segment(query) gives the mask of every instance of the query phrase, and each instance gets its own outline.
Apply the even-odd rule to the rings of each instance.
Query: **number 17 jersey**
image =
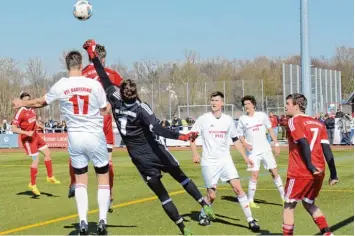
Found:
[[[306,138],[310,146],[311,154],[311,159],[314,166],[324,171],[325,169],[325,161],[323,151],[321,144],[324,143],[330,144],[329,143],[325,126],[319,121],[309,116],[303,115],[297,115],[290,119],[289,118],[288,126],[290,131],[290,135],[288,136],[289,146],[289,159],[287,175],[288,178],[305,179],[314,179],[313,174],[308,170],[304,161],[301,155],[301,151],[299,146],[297,143],[301,138]]]
[[[103,125],[103,117],[100,112],[100,108],[105,108],[107,104],[106,94],[100,82],[86,78],[86,77],[81,76],[79,77],[61,78],[58,82],[53,85],[50,90],[45,96],[46,103],[50,104],[59,99],[61,113],[64,115],[68,130],[68,132],[79,132],[98,133],[102,133]]]

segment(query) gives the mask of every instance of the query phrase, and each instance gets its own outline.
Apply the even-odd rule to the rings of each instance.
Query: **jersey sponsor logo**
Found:
[[[66,95],[70,93],[79,92],[86,92],[91,93],[92,91],[92,89],[91,88],[81,87],[74,87],[76,88],[67,89],[64,91],[64,95]]]
[[[216,138],[224,138],[224,137],[227,132],[228,131],[209,131],[209,134],[213,135],[215,139]]]
[[[134,117],[135,119],[137,116],[138,115],[134,112],[130,111],[124,111],[117,109],[115,109],[115,113],[118,114],[122,114]]]
[[[32,123],[36,121],[36,117],[33,117],[29,119],[28,122],[28,123]]]

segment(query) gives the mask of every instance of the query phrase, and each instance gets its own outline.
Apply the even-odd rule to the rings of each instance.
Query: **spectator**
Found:
[[[280,121],[280,125],[282,132],[282,137],[281,137],[283,140],[288,138],[287,134],[288,135],[287,131],[288,123],[288,121],[289,119],[286,114],[282,114],[284,115],[281,115],[280,119],[279,123]]]
[[[342,113],[344,114],[342,118],[338,121],[338,125],[340,128],[340,129],[342,136],[342,141],[344,141],[347,145],[351,145],[350,135],[351,131],[351,117],[347,114]]]
[[[194,118],[193,120],[192,116],[191,116],[187,118],[186,121],[189,128],[191,128],[192,127],[194,123]]]
[[[241,114],[238,110],[235,114],[235,120],[234,118],[235,124],[235,126],[238,127],[239,117],[240,119]]]
[[[278,136],[278,127],[279,123],[278,118],[273,112],[270,112],[269,115],[270,122],[274,131],[274,132],[276,136],[277,138]],[[272,136],[268,135],[268,140],[270,144],[271,142],[271,137]]]
[[[319,113],[318,113],[315,115],[315,119],[323,123],[324,123],[324,121]]]
[[[163,118],[161,122],[161,126],[168,129],[170,128],[170,124],[168,120],[165,118]]]
[[[179,131],[181,126],[182,126],[182,122],[180,118],[177,117],[177,115],[174,115],[174,117],[172,121],[172,130],[175,131]]]
[[[326,127],[327,131],[328,138],[330,142],[331,146],[333,144],[334,136],[335,120],[336,119],[332,117],[327,114],[325,115],[325,119],[324,123]]]

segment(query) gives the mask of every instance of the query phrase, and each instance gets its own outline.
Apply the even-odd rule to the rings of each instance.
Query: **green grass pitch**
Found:
[[[37,178],[37,185],[42,194],[39,198],[32,198],[31,194],[27,189],[30,174],[29,169],[30,159],[21,153],[0,153],[0,179],[1,183],[0,202],[0,234],[16,234],[27,235],[42,234],[71,235],[78,234],[75,199],[67,199],[67,194],[69,182],[68,169],[68,156],[66,151],[52,152],[53,167],[56,178],[63,182],[59,185],[51,185],[45,182],[46,172],[42,159]],[[114,212],[108,215],[109,234],[142,235],[174,235],[179,234],[179,230],[164,213],[160,203],[142,180],[125,151],[115,151],[113,157],[115,176],[114,194],[115,198],[115,207]],[[218,195],[213,207],[217,215],[217,220],[207,227],[199,226],[196,218],[201,207],[168,175],[164,175],[163,181],[179,210],[184,217],[186,224],[195,234],[204,235],[208,234],[221,235],[248,235],[253,234],[247,227],[247,223],[233,192],[228,184],[219,184]],[[332,229],[336,235],[354,235],[354,155],[353,150],[334,151],[338,171],[339,181],[338,185],[331,187],[324,182],[323,189],[316,203],[325,214]],[[282,208],[279,195],[268,172],[262,169],[258,184],[255,201],[260,203],[261,209],[252,209],[253,215],[259,222],[262,230],[260,234],[281,234],[282,214]],[[191,162],[191,151],[174,151],[173,153],[180,163],[184,172],[200,186],[204,195],[203,182],[200,166]],[[95,233],[98,218],[96,197],[97,193],[96,181],[93,168],[89,168],[90,183],[88,187],[90,212],[88,220],[91,233]],[[318,234],[319,230],[300,204],[296,210],[295,234]],[[243,188],[246,192],[250,173],[246,171],[246,166],[237,152],[233,151],[233,157],[242,181]],[[287,152],[284,148],[277,160],[281,176],[285,182],[287,163]]]

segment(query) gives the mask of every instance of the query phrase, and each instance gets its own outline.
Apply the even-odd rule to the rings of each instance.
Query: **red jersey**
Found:
[[[276,116],[274,115],[271,117],[269,117],[271,125],[272,125],[272,128],[274,128],[278,126],[278,120]]]
[[[324,171],[325,169],[325,161],[322,147],[320,143],[329,143],[326,129],[323,123],[309,116],[303,115],[297,115],[290,119],[289,118],[288,126],[290,133],[288,137],[289,145],[289,159],[287,176],[288,178],[315,179],[311,172],[307,169],[306,165],[302,157],[301,158],[300,148],[297,141],[305,137],[310,145],[311,153],[311,159],[314,166]]]
[[[114,142],[113,133],[112,122],[112,118],[111,114],[108,114],[104,116],[103,125],[103,129],[106,139],[107,144],[112,146]],[[105,70],[108,75],[110,80],[115,86],[119,86],[123,80],[121,76],[115,71],[109,68],[105,67]],[[101,82],[93,64],[90,64],[84,68],[82,72],[83,76],[100,81]]]
[[[36,114],[34,110],[35,109],[29,108],[21,107],[17,112],[12,123],[14,125],[20,128],[25,131],[31,131],[36,131],[37,127],[36,122]],[[21,133],[21,139],[28,137],[27,135],[22,135]],[[37,134],[36,132],[33,133],[32,138],[33,138],[38,135]]]
[[[90,64],[84,68],[82,72],[83,76],[100,81],[101,82],[100,80],[93,64]],[[108,75],[110,80],[114,85],[119,86],[123,79],[122,78],[117,72],[109,68],[105,67],[105,70]]]

